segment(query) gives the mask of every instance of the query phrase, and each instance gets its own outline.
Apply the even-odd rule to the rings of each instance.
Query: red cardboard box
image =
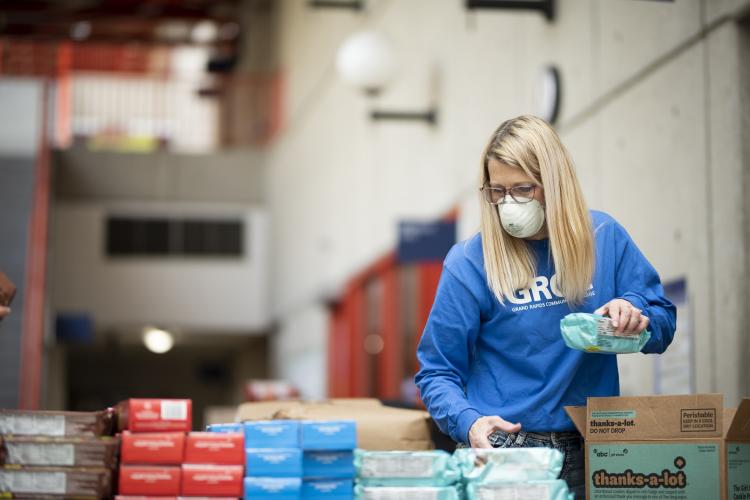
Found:
[[[234,497],[176,497],[154,496],[125,496],[119,495],[115,496],[115,500],[238,500]]]
[[[135,496],[119,495],[115,496],[115,500],[177,500],[180,498],[178,497],[154,496]]]
[[[127,464],[158,464],[163,465],[182,464],[185,450],[185,433],[132,433],[125,430],[122,434],[121,449],[121,462]]]
[[[206,465],[184,464],[182,468],[182,484],[181,495],[186,496],[220,496],[239,497],[243,496],[243,483],[244,467],[240,465]]]
[[[119,485],[119,493],[123,495],[143,495],[166,496],[176,496],[180,494],[181,476],[181,468],[177,466],[150,466],[128,465],[124,464],[120,466]]]
[[[217,464],[244,465],[245,458],[244,443],[244,433],[238,433],[192,432],[187,437],[184,462],[190,464]]]
[[[190,432],[192,428],[192,401],[187,399],[130,399],[119,403],[116,407],[119,430],[129,430],[133,432]]]

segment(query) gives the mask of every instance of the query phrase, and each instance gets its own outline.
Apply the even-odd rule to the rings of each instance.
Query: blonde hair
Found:
[[[590,286],[595,264],[594,241],[591,220],[570,156],[557,134],[547,122],[534,116],[525,115],[503,122],[492,135],[482,155],[480,181],[482,186],[489,184],[488,161],[493,158],[506,165],[521,169],[544,189],[546,222],[549,236],[552,259],[556,270],[556,288],[571,305],[581,304]],[[524,240],[510,236],[502,229],[497,208],[480,197],[481,209],[481,229],[485,271],[489,287],[500,301],[514,297],[517,290],[530,287],[536,275],[536,263],[533,254]]]

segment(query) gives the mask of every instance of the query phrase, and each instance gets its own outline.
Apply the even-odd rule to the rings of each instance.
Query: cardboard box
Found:
[[[351,500],[353,497],[353,479],[320,479],[318,480],[304,480],[302,487],[302,493],[301,498],[306,499],[318,499],[341,500]]]
[[[31,466],[5,466],[0,469],[0,497],[7,498],[38,498],[61,497],[69,498],[73,497],[108,498],[112,492],[112,479],[110,470],[102,468],[39,467]]]
[[[109,409],[104,411],[96,412],[33,411],[29,410],[0,410],[0,434],[22,436],[73,437],[95,437],[111,435],[113,430],[114,420],[114,411]]]
[[[355,420],[357,425],[357,441],[360,448],[368,450],[427,450],[435,448],[430,433],[430,417],[426,411],[402,409],[383,406],[377,399],[334,399],[318,402],[283,401],[271,402],[245,403],[239,407],[235,420],[241,421],[248,420],[288,419],[305,420]]]
[[[726,486],[726,498],[730,500],[750,500],[750,398],[745,398],[741,402],[737,410],[728,416],[726,438]]]
[[[180,493],[181,481],[181,468],[178,466],[162,466],[130,465],[124,464],[120,466],[119,485],[119,494],[125,495],[178,496]]]
[[[246,476],[251,477],[298,477],[302,476],[302,451],[299,449],[246,449]]]
[[[352,450],[357,447],[357,443],[356,424],[354,420],[310,420],[301,422],[301,445],[304,450]]]
[[[185,453],[185,434],[180,432],[162,433],[133,433],[125,430],[122,434],[121,461],[126,464],[157,464],[161,465],[182,464]]]
[[[182,479],[181,494],[188,497],[201,496],[224,496],[237,498],[243,495],[243,477],[244,467],[240,465],[207,465],[185,464],[182,468]]]
[[[245,438],[243,433],[223,433],[201,432],[192,432],[187,437],[184,462],[191,464],[214,464],[237,465],[244,465],[245,461]]]
[[[302,481],[300,477],[279,478],[257,477],[247,477],[244,481],[244,500],[253,500],[261,498],[271,498],[275,500],[299,500],[301,495]]]
[[[305,451],[303,454],[303,478],[324,478],[328,479],[337,478],[353,478],[355,474],[352,451]]]
[[[585,439],[586,475],[587,499],[665,499],[700,500],[724,498],[723,464],[724,444],[722,432],[723,395],[703,395],[624,397],[588,398],[587,407],[566,407],[567,412]]]
[[[39,466],[65,466],[114,468],[117,461],[118,439],[113,437],[87,438],[4,436],[0,436],[0,464]]]
[[[190,432],[192,428],[192,402],[188,399],[130,399],[119,403],[116,407],[118,426],[119,430],[129,430],[133,432]]]
[[[244,422],[245,442],[245,448],[296,448],[300,447],[300,423],[295,420],[275,420],[269,421],[264,421]]]

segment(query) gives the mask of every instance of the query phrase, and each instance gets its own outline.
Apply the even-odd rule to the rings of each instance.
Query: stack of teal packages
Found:
[[[563,462],[563,454],[556,449],[541,448],[472,449],[458,449],[454,454],[455,461],[462,474],[467,500],[488,500],[492,499],[515,500],[527,499],[544,500],[572,500],[573,496],[569,491],[565,480],[557,479],[561,471]]]
[[[461,475],[452,456],[444,451],[370,451],[356,450],[354,460],[357,476],[357,485],[355,489],[355,498],[362,500],[393,500],[400,499],[459,500],[461,496]]]
[[[279,500],[319,499],[340,500],[352,500],[354,476],[353,451],[357,444],[356,423],[352,420],[325,421],[321,420],[271,420],[209,426],[208,431],[225,432],[240,426],[244,429],[246,454],[244,490],[244,500],[267,498]]]
[[[355,488],[355,498],[359,500],[486,500],[573,500],[564,480],[558,479],[563,463],[563,454],[557,450],[546,448],[515,448],[511,449],[459,449],[452,455],[442,451],[370,451],[356,450],[354,462],[357,474],[357,484]]]

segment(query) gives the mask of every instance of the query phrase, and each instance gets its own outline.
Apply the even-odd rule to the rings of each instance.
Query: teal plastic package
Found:
[[[599,315],[587,313],[572,313],[565,316],[560,322],[562,336],[567,346],[573,349],[589,352],[618,353],[622,354],[640,352],[651,337],[651,333],[647,329],[636,335],[617,334],[610,318]]]
[[[564,480],[550,480],[546,481],[535,481],[516,483],[480,484],[469,484],[466,489],[466,496],[467,500],[489,500],[493,499],[512,500],[526,500],[530,499],[539,500],[574,500],[574,495],[569,490]]]
[[[457,482],[460,478],[460,473],[452,456],[444,451],[373,451],[355,450],[354,463],[359,484],[369,486],[448,486]]]
[[[552,480],[557,479],[562,469],[564,455],[556,449],[541,447],[532,447],[528,448],[515,448],[477,449],[466,448],[455,450],[454,457],[466,483],[485,484],[512,483],[527,481]]]
[[[385,487],[356,485],[354,499],[357,500],[462,500],[462,494],[459,486],[444,486],[438,487],[432,486],[423,486],[411,487],[395,486]]]

